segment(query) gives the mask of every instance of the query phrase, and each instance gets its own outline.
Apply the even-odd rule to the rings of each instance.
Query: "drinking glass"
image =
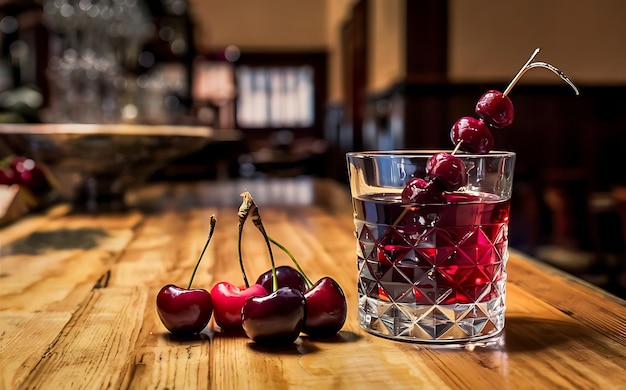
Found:
[[[458,344],[494,338],[502,333],[505,321],[506,267],[508,256],[508,225],[515,156],[512,152],[490,152],[486,154],[456,153],[464,163],[468,174],[468,184],[453,192],[444,192],[444,199],[421,204],[403,204],[401,194],[410,178],[425,178],[426,162],[437,150],[348,152],[347,159],[357,241],[358,291],[359,325],[370,333],[391,339],[439,344]]]

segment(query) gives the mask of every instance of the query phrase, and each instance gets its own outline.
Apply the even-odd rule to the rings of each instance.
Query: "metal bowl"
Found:
[[[89,209],[109,208],[115,205],[123,205],[124,196],[127,191],[144,183],[150,175],[173,159],[187,155],[199,150],[209,142],[213,134],[213,129],[204,127],[129,125],[50,124],[0,124],[0,138],[15,154],[29,157],[43,165],[50,175],[54,185],[62,198],[85,206]]]

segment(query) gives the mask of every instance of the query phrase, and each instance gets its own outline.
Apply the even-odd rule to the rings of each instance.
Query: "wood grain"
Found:
[[[156,314],[155,295],[166,282],[185,286],[206,239],[211,214],[217,216],[217,228],[194,281],[194,287],[210,288],[217,280],[243,284],[237,257],[237,202],[216,204],[211,194],[216,182],[146,188],[150,204],[117,214],[80,215],[63,206],[18,221],[0,231],[0,389],[104,389],[288,389],[292,388],[337,389],[389,388],[458,389],[621,389],[626,382],[626,304],[620,299],[513,251],[508,266],[506,330],[498,344],[468,348],[445,349],[387,340],[366,333],[358,326],[357,311],[355,245],[349,197],[331,182],[316,182],[313,205],[258,205],[268,234],[290,249],[312,280],[331,275],[344,288],[350,312],[343,330],[335,337],[324,341],[303,335],[291,346],[280,349],[261,348],[242,335],[223,334],[213,320],[200,335],[181,339],[168,334]],[[244,265],[250,282],[270,267],[266,243],[258,231],[248,223],[242,235]],[[276,265],[290,264],[290,259],[274,246]]]

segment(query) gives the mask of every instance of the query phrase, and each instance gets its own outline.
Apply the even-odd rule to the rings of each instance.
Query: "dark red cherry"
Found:
[[[290,287],[298,290],[302,292],[306,291],[306,282],[301,273],[294,268],[289,266],[280,266],[276,268],[276,273],[278,288],[285,287]],[[272,279],[272,270],[270,269],[258,277],[256,284],[262,285],[266,290],[269,293],[273,292]]]
[[[182,288],[172,284],[168,284],[162,287],[158,293],[156,299],[157,312],[164,326],[173,334],[192,334],[201,332],[209,322],[213,311],[213,303],[211,294],[207,291],[203,289],[193,289],[191,288],[194,277],[204,254],[210,242],[216,223],[216,218],[212,215],[210,219],[210,231],[204,247],[197,261],[189,282],[187,288]]]
[[[462,141],[460,148],[471,153],[487,153],[493,148],[494,142],[493,136],[487,124],[482,120],[475,118],[466,116],[457,120],[452,127],[450,133],[450,138],[455,145],[460,141]]]
[[[467,184],[467,173],[464,163],[457,157],[449,153],[441,152],[433,155],[428,161],[426,167],[426,174],[428,179],[435,180],[446,191],[454,191]]]
[[[500,129],[507,127],[513,122],[514,116],[514,109],[513,104],[509,97],[503,94],[502,92],[494,90],[490,90],[481,96],[476,105],[475,110],[476,114],[488,124],[495,128]]]
[[[291,344],[297,339],[304,325],[306,316],[306,301],[302,292],[294,288],[284,287],[278,289],[269,295],[261,297],[250,297],[244,304],[242,310],[242,324],[245,334],[256,343],[269,346],[282,346]]]
[[[411,178],[406,184],[402,192],[402,204],[417,204],[440,203],[445,199],[439,186],[434,181],[427,181],[421,178]]]
[[[211,317],[213,308],[212,298],[209,292],[203,289],[186,289],[170,284],[168,284],[159,291],[156,301],[158,314],[165,327],[173,334],[192,334],[201,332],[207,325]]]
[[[345,296],[343,291],[337,282],[333,279],[329,277],[323,277],[305,292],[307,312],[303,332],[314,337],[329,337],[334,335],[341,330],[346,320],[347,314],[347,305]]]

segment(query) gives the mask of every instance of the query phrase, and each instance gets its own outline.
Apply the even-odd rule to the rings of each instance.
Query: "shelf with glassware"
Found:
[[[8,71],[12,76],[11,89],[32,88],[41,94],[41,103],[25,122],[123,123],[168,124],[187,123],[190,104],[191,67],[195,52],[193,37],[194,26],[185,6],[173,10],[158,2],[120,2],[114,6],[104,1],[82,2],[61,2],[46,0],[42,2],[9,2],[0,8],[4,37],[2,44],[3,57],[9,58]]]

